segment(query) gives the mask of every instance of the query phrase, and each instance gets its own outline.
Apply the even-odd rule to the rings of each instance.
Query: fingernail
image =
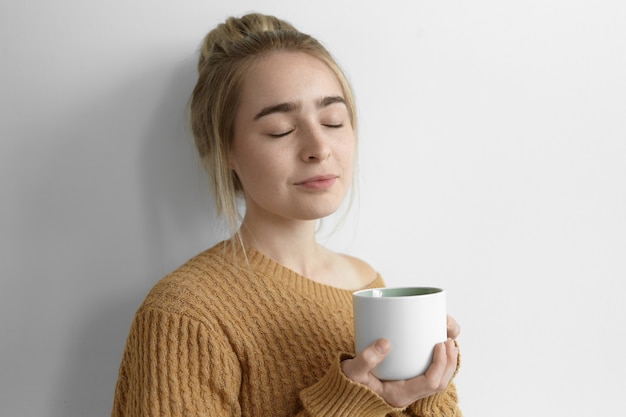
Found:
[[[379,353],[383,354],[387,353],[387,352],[389,348],[388,343],[383,340],[380,340],[376,342],[375,347]]]

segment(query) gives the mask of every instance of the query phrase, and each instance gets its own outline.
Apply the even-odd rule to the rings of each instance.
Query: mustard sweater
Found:
[[[247,248],[247,261],[242,255],[234,256],[227,243],[221,243],[195,257],[157,283],[139,308],[132,323],[121,362],[112,411],[112,417],[167,416],[203,417],[214,416],[234,417],[305,416],[383,416],[393,412],[408,416],[460,416],[455,388],[452,382],[446,391],[419,401],[405,409],[393,408],[371,390],[346,378],[341,371],[340,361],[353,353],[352,292],[316,283],[277,263],[257,250]],[[370,286],[383,286],[379,276]]]

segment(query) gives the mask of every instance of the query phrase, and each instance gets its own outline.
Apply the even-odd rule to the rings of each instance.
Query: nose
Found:
[[[305,162],[320,162],[329,158],[331,154],[331,149],[328,136],[321,127],[312,127],[307,129],[302,133],[301,142],[301,149],[300,153],[301,159]]]

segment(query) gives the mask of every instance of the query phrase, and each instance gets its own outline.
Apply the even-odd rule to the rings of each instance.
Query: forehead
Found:
[[[280,51],[269,54],[259,59],[251,65],[244,80],[241,93],[241,107],[275,104],[279,102],[292,102],[312,100],[317,100],[324,96],[343,96],[343,92],[337,76],[325,62],[308,54],[301,52]]]

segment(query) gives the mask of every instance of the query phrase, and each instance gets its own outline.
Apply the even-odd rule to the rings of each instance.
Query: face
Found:
[[[246,217],[254,215],[296,220],[315,220],[329,215],[337,210],[351,185],[355,147],[355,133],[351,125],[341,86],[333,72],[321,61],[307,54],[296,52],[276,52],[261,59],[252,66],[244,83],[239,107],[235,119],[234,137],[229,161],[231,169],[235,171],[243,187],[246,203]]]

